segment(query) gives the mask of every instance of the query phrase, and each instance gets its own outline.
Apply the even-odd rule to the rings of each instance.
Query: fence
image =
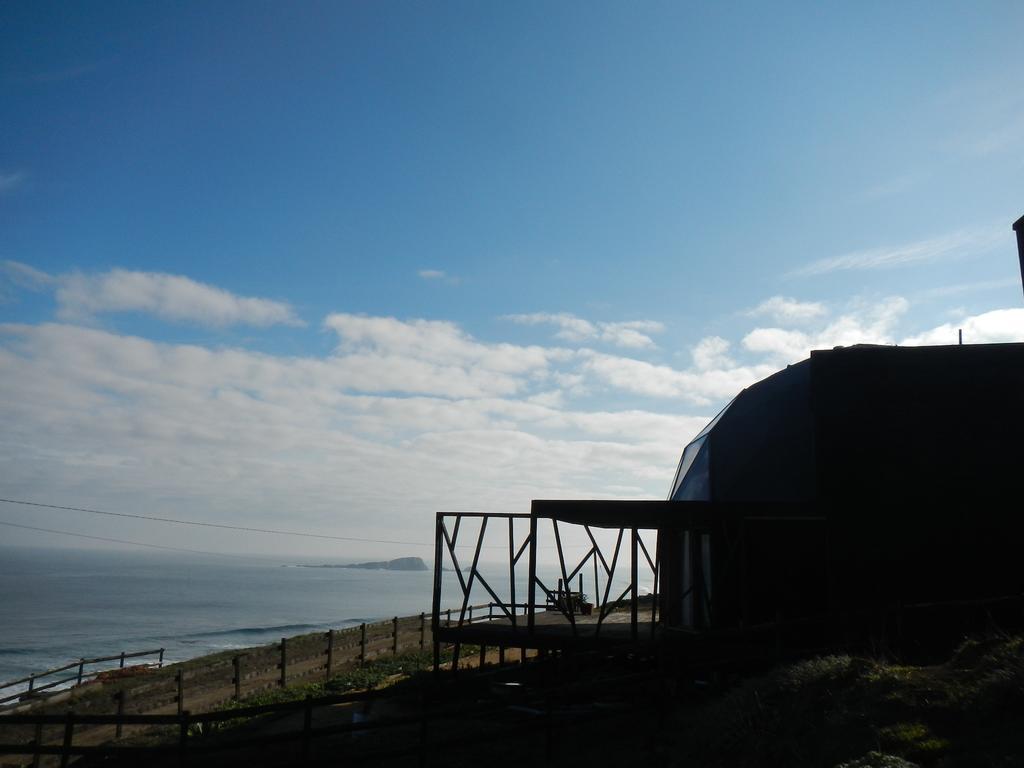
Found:
[[[19,743],[0,738],[0,755],[31,755],[33,767],[40,765],[44,756],[60,756],[60,765],[65,767],[73,756],[92,756],[138,760],[142,758],[177,757],[179,764],[186,763],[189,755],[198,756],[218,751],[298,741],[301,752],[300,765],[309,760],[313,740],[362,732],[406,729],[404,737],[396,733],[389,737],[386,749],[371,749],[357,756],[363,759],[418,757],[420,766],[426,764],[430,755],[448,747],[462,747],[511,735],[518,740],[528,731],[543,731],[544,755],[551,756],[555,746],[555,719],[562,726],[645,711],[663,703],[662,695],[649,695],[655,687],[664,694],[664,677],[660,672],[619,676],[614,682],[631,686],[634,692],[632,704],[615,710],[596,707],[584,712],[577,707],[560,708],[562,700],[595,687],[607,694],[609,679],[561,686],[557,694],[546,693],[541,707],[516,707],[508,700],[457,708],[429,707],[423,699],[419,714],[313,727],[315,710],[365,700],[366,693],[337,695],[196,714],[186,711],[172,715],[128,715],[34,714],[5,716],[2,723],[34,727],[32,739]],[[123,726],[172,727],[176,735],[159,745],[117,744],[75,744],[76,725],[115,726],[119,735]],[[203,735],[215,730],[215,725],[246,718],[293,714],[303,714],[300,727],[273,733],[241,732],[238,738],[209,740]],[[477,722],[484,715],[518,711],[520,716],[506,727],[475,734],[463,734],[448,740],[430,738],[430,721],[468,717]],[[56,729],[48,739],[44,729],[47,725]]]
[[[82,658],[75,662],[0,684],[0,691],[28,684],[27,690],[17,692],[0,697],[1,704],[29,697],[69,682],[76,686],[82,684],[110,671],[110,668],[86,671],[86,666],[112,661],[120,661],[119,666],[113,669],[125,669],[125,660],[158,655],[158,661],[146,663],[147,667],[163,668],[165,648],[158,649],[134,652],[125,652],[112,656],[92,658]],[[77,673],[37,686],[37,681],[77,668]]]
[[[204,712],[262,691],[321,678],[329,679],[336,673],[382,657],[431,648],[433,640],[429,617],[424,613],[414,616],[393,618],[342,629],[282,639],[279,643],[194,659],[128,679],[111,681],[110,687],[83,686],[72,691],[72,700],[49,705],[42,698],[36,706],[37,715],[0,714],[0,727],[8,731],[28,717],[43,718],[35,721],[51,725],[49,718],[59,717],[64,724],[68,716],[94,744],[121,735],[121,725],[135,717],[172,715],[178,717],[187,711]],[[12,685],[100,661],[128,659],[158,652],[162,667],[163,649],[150,652],[126,653],[100,659],[87,659],[7,684]],[[472,606],[475,621],[485,621],[494,614],[494,606],[483,604]],[[34,686],[32,696],[63,681],[77,683],[78,674],[45,686]],[[452,623],[451,611],[442,612],[441,624]],[[82,674],[83,683],[95,678],[100,672]],[[21,732],[27,742],[37,735]],[[48,707],[62,714],[48,714]],[[28,695],[25,691],[7,699]]]

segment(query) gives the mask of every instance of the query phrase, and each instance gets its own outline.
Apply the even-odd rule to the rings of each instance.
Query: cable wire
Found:
[[[204,522],[135,514],[104,511],[95,509],[56,505],[20,500],[0,498],[0,502],[14,504],[60,510],[81,512],[107,516],[145,520],[184,525],[278,535],[282,535],[330,540],[426,547],[433,547],[434,545],[421,542],[376,539],[271,529]]]

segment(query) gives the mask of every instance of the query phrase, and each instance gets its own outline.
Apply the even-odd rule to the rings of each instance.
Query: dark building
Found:
[[[483,515],[470,577],[458,575],[464,602],[456,624],[439,622],[444,552],[458,571],[455,542],[464,515],[439,513],[435,565],[434,620],[435,640],[562,648],[596,642],[676,642],[716,646],[735,640],[755,644],[768,633],[777,647],[830,647],[885,643],[898,636],[900,649],[909,653],[946,650],[958,636],[987,627],[1024,628],[1024,557],[1019,490],[1024,472],[1024,344],[959,344],[928,347],[862,345],[811,352],[810,357],[743,390],[684,449],[666,501],[534,501],[529,515]],[[504,601],[476,569],[488,519],[508,528],[510,600]],[[551,522],[562,575],[556,590],[537,577],[537,531]],[[575,565],[564,558],[558,525],[583,526],[594,547]],[[570,583],[593,566],[596,613],[576,618]],[[476,579],[493,599],[485,623],[465,617]],[[655,598],[642,607],[637,573],[648,565],[654,575]],[[516,564],[526,559],[529,571],[527,603],[516,603]],[[613,554],[600,551],[592,528],[619,530]],[[628,595],[630,623],[601,628]],[[618,579],[624,562],[629,571],[629,587],[618,599],[609,587]],[[1024,279],[1024,216],[1014,224]],[[643,531],[657,531],[656,555],[643,545]],[[523,544],[513,535],[518,518],[530,528]]]

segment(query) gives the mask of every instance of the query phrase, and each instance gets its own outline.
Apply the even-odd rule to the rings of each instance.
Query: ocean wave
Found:
[[[299,634],[325,628],[326,624],[287,624],[285,625],[278,625],[215,630],[191,633],[180,636],[181,641],[186,643],[188,639],[197,639],[223,637],[235,635],[250,636],[261,635],[271,633],[287,635],[292,634]]]

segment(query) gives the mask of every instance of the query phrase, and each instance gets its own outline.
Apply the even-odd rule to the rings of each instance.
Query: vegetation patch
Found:
[[[835,766],[839,768],[897,768],[910,765],[932,768],[1019,765],[1024,749],[1024,730],[1018,726],[1024,713],[1024,638],[1005,637],[966,641],[945,664],[919,667],[846,656],[827,656],[779,668],[766,675],[735,682],[727,691],[701,703],[679,709],[674,715],[679,732],[671,749],[678,765],[735,766]]]

